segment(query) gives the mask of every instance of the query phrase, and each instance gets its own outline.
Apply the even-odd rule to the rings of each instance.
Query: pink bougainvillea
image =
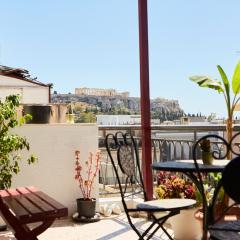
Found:
[[[84,199],[91,199],[91,195],[93,187],[93,183],[95,178],[96,177],[99,170],[100,164],[100,151],[98,151],[95,155],[91,152],[89,153],[88,160],[83,163],[85,164],[81,165],[80,162],[80,151],[76,149],[75,154],[76,159],[75,162],[75,179],[78,181],[81,193],[82,193]],[[83,171],[85,173],[84,176],[86,176],[84,179],[83,175]]]

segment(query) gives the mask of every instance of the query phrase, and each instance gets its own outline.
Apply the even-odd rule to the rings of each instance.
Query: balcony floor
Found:
[[[56,221],[52,227],[39,236],[39,240],[80,240],[84,239],[93,240],[124,240],[129,239],[133,240],[138,238],[134,231],[130,227],[126,218],[125,213],[118,216],[114,215],[108,218],[102,218],[101,221],[95,223],[81,224],[77,224],[73,222],[69,219],[60,220]],[[150,223],[143,218],[134,218],[133,221],[136,222],[138,229],[145,229]],[[6,231],[4,232],[0,232],[0,240],[14,240],[14,237],[10,231]],[[168,239],[164,233],[160,229],[152,239],[155,240],[163,240]],[[172,229],[168,228],[170,234],[172,233]]]

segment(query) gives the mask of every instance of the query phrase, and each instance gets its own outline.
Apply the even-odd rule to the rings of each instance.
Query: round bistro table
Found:
[[[198,189],[201,195],[201,184],[195,173],[196,173],[196,168],[194,162],[194,160],[175,160],[177,161],[155,162],[152,165],[152,169],[158,171],[179,172],[183,173],[191,179]],[[222,173],[229,160],[214,160],[212,165],[203,164],[202,160],[197,160],[200,172],[205,173]],[[220,180],[217,185],[214,192],[212,200],[212,204],[209,205],[206,214],[206,224],[211,224],[214,220],[213,210],[217,196],[222,184],[221,180]]]

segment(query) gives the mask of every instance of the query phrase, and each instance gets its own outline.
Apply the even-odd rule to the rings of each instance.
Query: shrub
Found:
[[[31,115],[26,115],[18,119],[17,114],[17,109],[19,106],[19,96],[13,95],[9,95],[11,96],[6,97],[5,101],[0,101],[0,189],[8,188],[11,186],[13,174],[17,174],[20,170],[19,165],[19,161],[22,160],[20,153],[23,149],[29,150],[30,148],[29,144],[26,138],[13,133],[12,134],[12,129],[23,124],[27,120],[31,119]],[[32,154],[27,160],[28,164],[34,163],[38,159]]]

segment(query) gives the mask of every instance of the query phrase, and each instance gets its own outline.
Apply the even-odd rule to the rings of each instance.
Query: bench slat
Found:
[[[21,240],[34,239],[38,239],[37,236],[39,235],[52,225],[52,224],[56,218],[61,217],[67,216],[69,210],[61,204],[56,201],[45,194],[39,191],[33,187],[28,188],[23,188],[4,190],[0,190],[0,210],[2,215],[8,224],[12,227],[15,238]],[[31,228],[26,224],[35,222],[42,222],[35,227]]]
[[[29,216],[29,212],[24,209],[14,198],[10,197],[6,197],[4,198],[4,202],[8,207],[8,208],[12,210],[12,211],[16,217],[21,216],[28,218]]]
[[[13,198],[26,210],[31,214],[29,215],[33,215],[40,214],[43,212],[42,209],[39,208],[30,202],[25,196],[25,193],[24,195],[15,190],[9,189],[11,190],[7,190],[11,196]],[[15,213],[15,209],[11,209],[14,211]],[[20,215],[19,217],[21,217]]]
[[[48,218],[56,218],[66,216],[68,212],[67,208],[55,200],[44,193],[39,191],[33,187],[29,187],[27,188],[23,188],[3,190],[0,191],[0,195],[2,199],[7,206],[22,223],[29,223],[34,222],[41,221]]]
[[[28,189],[24,188],[17,188],[17,191],[22,194],[24,194],[25,199],[26,198],[33,204],[37,207],[41,209],[42,211],[50,213],[52,212],[53,214],[55,211],[55,210],[52,206],[48,204],[36,195],[29,191]]]
[[[46,194],[40,191],[34,191],[33,193],[37,196],[42,200],[51,206],[55,209],[58,210],[65,209],[67,208],[60,203],[54,199],[50,197]],[[31,188],[29,188],[27,189],[31,191]]]
[[[11,196],[10,195],[6,190],[0,190],[0,195],[2,198],[7,197]]]

